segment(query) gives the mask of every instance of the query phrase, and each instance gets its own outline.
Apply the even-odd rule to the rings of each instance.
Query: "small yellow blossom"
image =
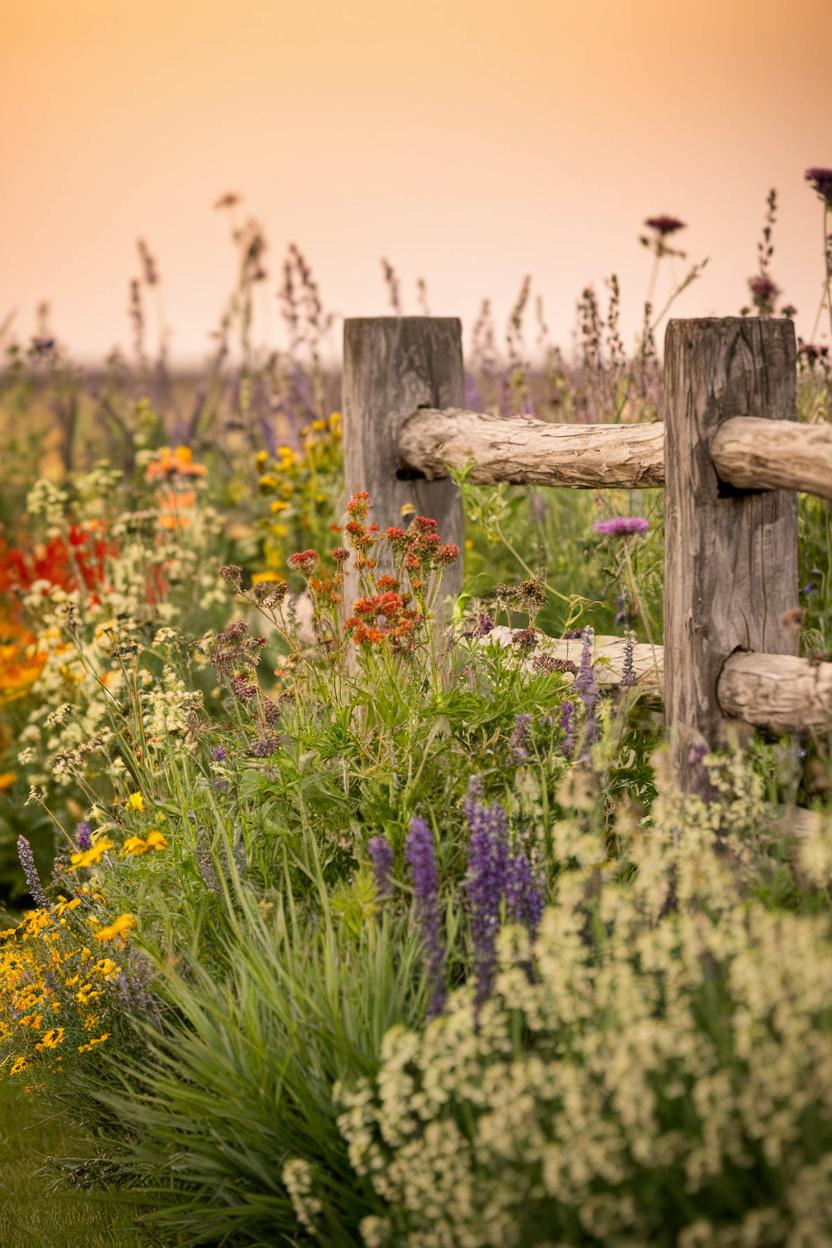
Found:
[[[77,1047],[80,1054],[86,1052],[97,1046],[109,1040],[110,1032],[104,1032],[99,1036],[92,1039],[88,1042]]]
[[[66,1030],[62,1027],[56,1027],[45,1032],[40,1042],[36,1044],[35,1048],[39,1051],[57,1048],[63,1041]]]
[[[101,928],[97,934],[96,938],[103,941],[115,939],[123,936],[129,931],[135,928],[137,924],[135,917],[130,914],[122,914],[115,919],[109,926]]]
[[[138,791],[130,794],[127,800],[126,804],[129,809],[140,812],[140,813],[144,811],[144,800],[142,794]]]
[[[18,1056],[13,1063],[10,1072],[10,1076],[15,1076],[21,1073],[27,1069],[29,1064],[27,1059],[22,1056]]]
[[[87,850],[77,852],[71,855],[71,865],[70,870],[82,869],[96,864],[108,850],[113,848],[113,842],[106,836],[100,839]]]
[[[110,978],[114,975],[119,973],[120,968],[109,956],[101,959],[95,964],[94,969],[96,972],[106,978]]]
[[[162,832],[156,829],[152,829],[148,834],[145,841],[146,848],[149,850],[162,851],[168,848],[168,841]]]
[[[16,773],[9,771],[7,772],[0,773],[0,791],[10,788],[16,777]]]

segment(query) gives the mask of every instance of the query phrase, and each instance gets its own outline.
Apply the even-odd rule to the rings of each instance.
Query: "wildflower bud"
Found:
[[[236,590],[240,590],[242,583],[243,572],[242,568],[236,565],[224,565],[219,570],[219,574],[222,579]]]

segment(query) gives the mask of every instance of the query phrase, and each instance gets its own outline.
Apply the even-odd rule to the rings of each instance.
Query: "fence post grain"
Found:
[[[343,398],[345,483],[348,496],[360,490],[368,490],[372,505],[371,517],[381,528],[402,523],[401,508],[411,502],[420,514],[436,519],[443,541],[463,546],[463,513],[459,488],[450,480],[429,481],[403,467],[399,450],[399,430],[406,419],[419,407],[450,409],[463,407],[465,398],[461,321],[456,318],[407,317],[349,318],[344,326]],[[462,584],[462,555],[443,577],[444,593],[457,594]],[[348,604],[355,595],[355,576],[351,571],[346,578],[345,600]]]
[[[725,660],[736,650],[795,655],[797,634],[784,620],[784,613],[797,605],[797,496],[793,492],[738,490],[720,482],[711,458],[710,442],[723,421],[741,415],[792,421],[795,417],[795,340],[791,320],[710,319],[670,321],[665,340],[664,391],[665,451],[665,709],[674,775],[682,791],[712,796],[702,755],[725,744],[725,722],[718,703],[717,686]]]

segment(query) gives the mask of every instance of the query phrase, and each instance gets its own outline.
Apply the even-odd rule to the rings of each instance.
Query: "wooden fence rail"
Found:
[[[402,504],[411,501],[438,521],[447,540],[462,544],[462,503],[448,470],[468,468],[471,483],[532,483],[585,488],[665,488],[665,642],[635,667],[663,698],[675,775],[684,791],[711,795],[703,754],[724,744],[730,717],[777,732],[832,729],[832,663],[813,664],[796,656],[797,634],[790,616],[797,605],[797,490],[832,498],[832,429],[795,422],[795,342],[791,320],[740,318],[670,321],[665,342],[663,421],[636,425],[565,425],[465,411],[460,321],[421,317],[348,320],[345,327],[344,374],[345,460],[347,490],[369,489],[379,525],[398,523]],[[447,588],[455,592],[462,579],[457,567]],[[603,639],[615,651],[616,638]]]

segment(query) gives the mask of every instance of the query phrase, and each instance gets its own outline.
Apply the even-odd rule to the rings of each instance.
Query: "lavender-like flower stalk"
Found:
[[[509,859],[507,817],[501,805],[495,802],[490,808],[479,801],[480,786],[476,778],[470,785],[464,805],[465,814],[471,831],[466,889],[472,937],[475,981],[475,1011],[479,1010],[490,993],[496,971],[496,940],[500,919],[500,904],[506,888]]]
[[[632,632],[628,632],[625,640],[624,655],[622,670],[622,674],[620,683],[622,687],[633,687],[636,683],[636,679],[634,665],[634,636]]]
[[[440,931],[438,874],[432,833],[424,820],[415,816],[411,822],[410,830],[406,841],[405,854],[412,871],[417,911],[427,957],[428,977],[431,988],[431,997],[428,1009],[430,1017],[441,1013],[445,998],[444,955]]]
[[[370,838],[367,844],[367,848],[372,862],[377,895],[382,898],[391,896],[393,892],[391,874],[393,859],[393,850],[385,835],[380,834]]]
[[[560,725],[563,732],[563,752],[567,757],[571,757],[574,751],[574,704],[569,700],[564,700],[562,707],[560,721]]]
[[[528,929],[533,939],[536,935],[543,911],[543,893],[539,882],[535,877],[529,857],[524,849],[519,849],[510,856],[506,881],[506,899],[509,916],[515,922],[524,924]]]
[[[509,741],[509,748],[515,761],[524,761],[528,756],[529,752],[527,748],[532,721],[532,715],[526,712],[518,714],[515,719],[515,725]]]
[[[47,909],[49,904],[40,879],[31,845],[26,836],[20,835],[17,840],[17,849],[19,861],[24,874],[29,893],[38,908]]]
[[[76,826],[76,842],[77,846],[80,851],[85,851],[91,848],[92,843],[91,830],[89,823],[85,821],[81,821]]]
[[[585,746],[589,747],[598,737],[598,727],[595,712],[597,700],[597,685],[592,664],[592,651],[594,632],[592,628],[588,626],[583,630],[581,658],[578,674],[574,683],[574,687],[582,701],[585,712]]]

